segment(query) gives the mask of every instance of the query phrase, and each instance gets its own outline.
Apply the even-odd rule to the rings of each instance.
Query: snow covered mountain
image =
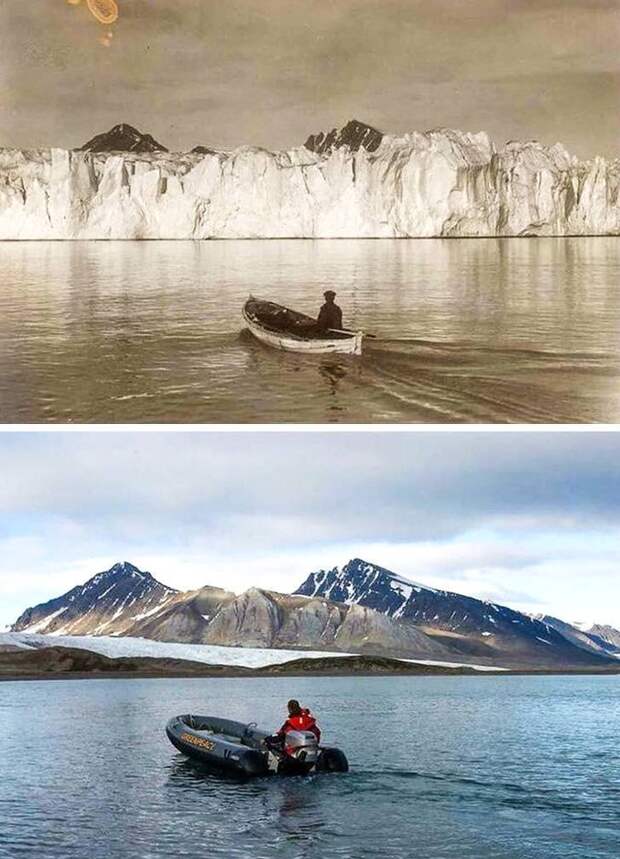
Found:
[[[599,642],[585,630],[549,615],[537,615],[536,619],[544,623],[553,628],[567,639],[577,646],[587,651],[596,653],[602,655],[606,655],[612,652],[609,647]]]
[[[537,618],[551,626],[575,644],[583,649],[600,654],[610,655],[620,658],[620,631],[608,625],[574,623],[570,624],[549,615],[541,615]]]
[[[464,653],[499,657],[531,663],[545,664],[608,660],[607,654],[595,648],[585,648],[565,636],[551,624],[501,605],[414,583],[374,564],[354,558],[342,567],[311,573],[295,593],[311,597],[322,596],[332,601],[365,606],[392,618],[406,620],[416,625],[431,637]]]
[[[435,641],[411,624],[390,618],[362,606],[348,606],[332,603],[321,597],[311,599],[253,588],[238,596],[218,588],[206,587],[191,592],[179,592],[160,583],[151,575],[124,561],[59,597],[25,611],[11,628],[13,632],[37,633],[58,636],[129,636],[168,642],[233,646],[322,650],[454,659],[455,654],[439,642]]]
[[[340,652],[440,661],[447,663],[472,662],[519,667],[550,667],[617,663],[615,644],[600,638],[603,630],[610,640],[617,631],[597,626],[597,635],[583,632],[554,618],[534,618],[500,605],[416,584],[375,565],[355,558],[343,567],[311,574],[295,594],[283,594],[252,587],[240,595],[212,586],[184,592],[168,587],[129,562],[118,563],[59,597],[26,610],[11,628],[13,633],[59,637],[130,638],[189,645]]]
[[[47,150],[0,150],[0,239],[73,239],[343,237],[490,236],[620,234],[620,162],[597,158],[580,162],[559,144],[548,147],[534,141],[508,143],[498,150],[486,134],[443,129],[392,137],[354,120],[341,129],[310,136],[305,145],[282,153],[244,146],[229,152],[215,152],[202,145],[190,153],[168,153],[160,143],[124,124],[86,143],[87,151]]]
[[[595,624],[589,628],[587,633],[592,640],[611,653],[620,655],[620,631],[609,625],[603,625]]]
[[[161,584],[150,573],[142,571],[128,562],[114,564],[109,570],[96,574],[84,584],[76,587],[59,597],[26,610],[10,628],[17,632],[74,635],[90,634],[94,635],[123,634],[140,622],[163,608],[178,592]]]

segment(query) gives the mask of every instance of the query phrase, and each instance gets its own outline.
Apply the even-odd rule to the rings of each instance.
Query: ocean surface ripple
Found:
[[[314,678],[53,681],[0,683],[0,754],[3,764],[0,785],[0,857],[71,857],[155,859],[193,855],[304,859],[417,856],[434,859],[617,859],[620,834],[620,777],[617,733],[620,705],[617,677],[548,677]],[[218,776],[184,758],[169,744],[163,729],[169,716],[182,712],[211,713],[276,727],[291,694],[311,706],[319,718],[326,740],[345,749],[352,767],[348,774],[247,780]]]

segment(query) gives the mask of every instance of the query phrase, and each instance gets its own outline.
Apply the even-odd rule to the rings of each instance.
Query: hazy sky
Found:
[[[549,144],[560,140],[578,155],[618,155],[620,122],[620,0],[261,0],[118,0],[119,20],[109,28],[97,23],[86,7],[61,0],[0,0],[0,146],[79,146],[92,136],[123,120],[151,133],[171,149],[188,149],[199,143],[227,149],[244,143],[279,149],[302,143],[310,132],[341,125],[353,116],[392,133],[450,126],[470,131],[487,130],[500,145],[508,139],[538,139]],[[108,48],[100,42],[111,31]]]
[[[294,590],[310,571],[338,565],[357,555],[421,582],[504,603],[530,612],[547,611],[568,620],[608,622],[620,626],[620,578],[618,571],[620,524],[620,434],[553,432],[268,433],[264,432],[146,433],[140,432],[0,433],[0,625],[11,623],[26,607],[58,595],[119,560],[129,560],[170,586],[185,590],[209,584],[240,591],[252,585],[286,591]]]

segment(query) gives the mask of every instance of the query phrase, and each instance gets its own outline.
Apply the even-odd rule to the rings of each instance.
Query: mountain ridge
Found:
[[[58,635],[118,635],[149,638],[154,640],[234,646],[368,652],[379,654],[432,656],[446,658],[454,655],[449,648],[429,638],[421,631],[362,607],[336,605],[322,598],[310,599],[253,587],[238,595],[209,585],[194,591],[182,592],[169,588],[128,562],[118,563],[61,596],[25,610],[11,627],[11,631]]]
[[[311,573],[293,595],[252,587],[238,595],[212,585],[185,592],[170,588],[129,562],[120,562],[56,598],[25,610],[11,627],[12,631],[54,635],[129,636],[164,642],[369,654],[378,656],[473,661],[489,664],[558,666],[609,663],[616,659],[615,647],[550,616],[535,618],[504,606],[413,582],[379,566],[355,557],[341,567]]]
[[[609,658],[609,652],[593,646],[584,646],[549,623],[505,606],[456,593],[429,587],[406,579],[381,566],[356,558],[339,567],[311,573],[294,593],[310,597],[322,596],[333,601],[366,606],[390,617],[410,621],[436,640],[472,655],[547,661],[570,659],[579,662],[588,657],[597,660]]]
[[[131,617],[140,619],[179,592],[160,583],[148,572],[140,570],[129,562],[117,562],[108,570],[96,574],[84,583],[73,588],[65,594],[25,610],[11,627],[11,631],[24,631],[53,633],[69,632],[77,635],[85,631],[103,634],[120,616],[124,610],[133,607],[134,613]],[[114,625],[119,632],[124,628],[121,622]]]

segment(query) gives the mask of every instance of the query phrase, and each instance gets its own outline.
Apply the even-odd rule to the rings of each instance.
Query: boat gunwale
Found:
[[[173,731],[178,730],[181,734],[188,733],[201,738],[210,740],[220,745],[234,749],[257,751],[261,754],[266,754],[267,750],[262,748],[262,740],[269,735],[264,731],[245,723],[238,723],[233,720],[218,719],[220,717],[207,717],[194,714],[183,714],[172,718],[168,721],[167,728]],[[213,722],[210,727],[197,727],[191,724],[188,719],[192,721],[196,719],[212,719]],[[225,726],[230,730],[234,730],[233,724],[238,725],[241,732],[239,736],[226,733]],[[217,725],[218,721],[225,724]],[[181,735],[179,739],[183,742]]]
[[[272,328],[261,321],[253,318],[249,315],[246,309],[249,301],[270,303],[285,310],[290,311],[290,309],[275,302],[270,302],[250,296],[244,305],[242,313],[245,321],[250,327],[254,326],[278,337],[303,343],[312,343],[316,342],[320,344],[339,343],[348,342],[364,335],[362,331],[349,332],[343,332],[334,336],[326,336],[304,337],[286,330]],[[308,315],[308,319],[314,321]],[[305,317],[306,314],[299,314]]]

